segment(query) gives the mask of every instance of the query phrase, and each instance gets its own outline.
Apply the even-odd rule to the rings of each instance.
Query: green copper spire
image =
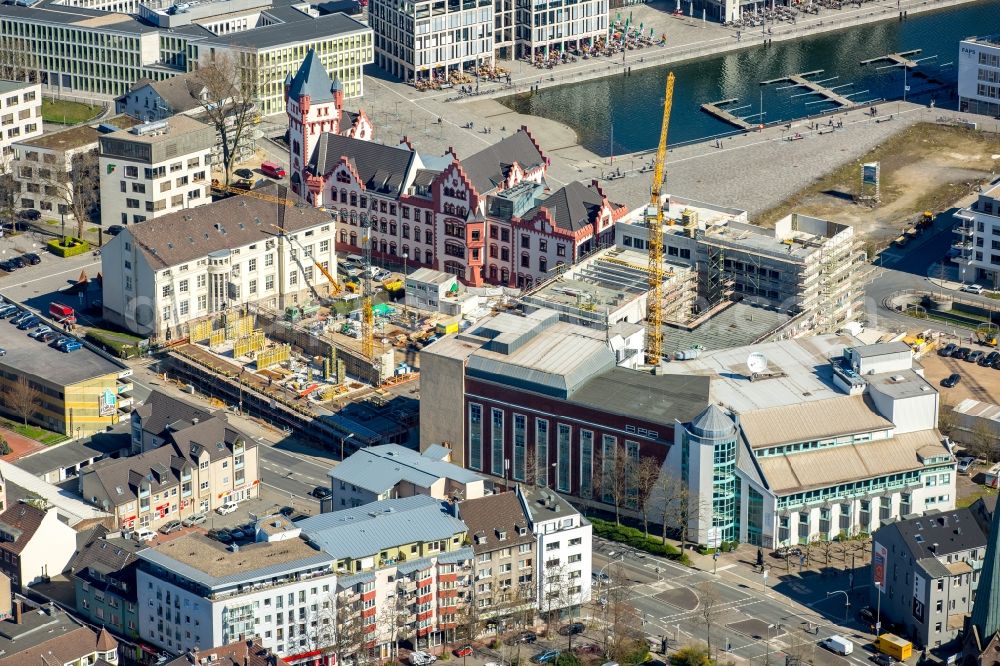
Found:
[[[985,646],[1000,629],[1000,580],[1000,503],[994,510],[987,545],[987,550],[983,567],[980,577],[972,613],[972,623],[976,628],[980,639]]]

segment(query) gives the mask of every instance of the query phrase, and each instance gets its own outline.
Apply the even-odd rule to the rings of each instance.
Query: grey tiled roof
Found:
[[[460,160],[462,168],[479,194],[484,195],[493,191],[506,177],[512,164],[516,162],[526,170],[542,165],[546,160],[533,142],[526,129],[522,128],[512,135],[485,149],[465,159]]]
[[[214,203],[181,211],[127,226],[126,231],[112,239],[109,252],[122,251],[113,244],[125,242],[131,237],[154,271],[182,264],[205,257],[211,252],[239,247],[275,237],[277,232],[271,225],[274,215],[274,203],[253,197],[236,195]],[[286,207],[283,226],[290,233],[332,222],[330,214],[304,203]],[[269,186],[256,190],[265,194],[276,195],[276,186]]]
[[[571,232],[575,232],[591,225],[596,219],[602,204],[602,197],[596,190],[578,181],[574,181],[552,194],[538,205],[524,214],[523,219],[531,219],[544,208],[550,213],[557,227]]]
[[[158,81],[153,81],[146,79],[139,79],[130,91],[136,91],[147,85],[153,89],[164,101],[172,113],[183,113],[200,107],[199,98],[205,87],[204,83],[198,79],[198,72],[189,72]]]
[[[182,424],[186,427],[196,420],[204,420],[211,417],[211,412],[189,402],[175,398],[161,391],[153,390],[142,404],[134,410],[140,417],[143,430],[158,435],[164,431],[170,424]]]
[[[500,493],[463,501],[459,505],[459,515],[468,526],[473,545],[473,549],[476,553],[489,552],[505,547],[510,547],[534,541],[534,535],[529,528],[529,520],[516,493],[512,491]],[[527,530],[523,536],[519,534],[519,529]],[[504,539],[500,540],[500,533],[504,533]],[[480,538],[485,538],[484,542],[480,544]]]
[[[347,156],[367,190],[394,196],[398,196],[417,153],[404,147],[396,147],[325,132],[320,137],[309,164],[310,170],[315,174],[324,175],[330,172],[343,156]]]
[[[324,103],[334,100],[332,88],[333,82],[313,49],[309,49],[305,58],[293,78],[288,93],[290,98],[297,100],[303,96],[309,96],[311,103]]]
[[[735,429],[735,423],[729,415],[715,404],[711,403],[697,416],[690,422],[689,429],[700,437],[717,438],[724,437],[733,433]]]
[[[455,534],[466,531],[465,523],[451,515],[445,502],[423,495],[381,501],[354,508],[313,516],[297,522],[309,539],[336,559],[349,558],[354,559],[371,556],[388,547],[404,544],[450,538]]]

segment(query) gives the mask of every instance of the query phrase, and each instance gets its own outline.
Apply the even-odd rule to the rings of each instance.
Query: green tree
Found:
[[[710,658],[707,646],[703,644],[689,645],[681,648],[668,657],[672,666],[713,666],[713,660]]]
[[[6,439],[0,434],[0,456],[4,456],[8,455],[12,453],[12,449]]]

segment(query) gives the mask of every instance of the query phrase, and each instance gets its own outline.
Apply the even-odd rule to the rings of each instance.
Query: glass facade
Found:
[[[614,436],[604,435],[602,439],[601,471],[602,479],[601,483],[602,495],[602,501],[606,503],[614,503],[614,498],[611,489],[612,486],[611,481],[614,471],[617,440]]]
[[[474,404],[470,403],[469,408],[469,467],[475,470],[482,470],[482,438],[483,434],[482,421],[482,406],[478,404]]]
[[[548,421],[544,419],[536,419],[535,426],[536,476],[538,485],[543,487],[548,486]]]
[[[501,476],[505,476],[504,464],[504,413],[502,409],[493,408],[491,411],[491,471],[494,475]]]
[[[763,546],[763,495],[750,486],[748,490],[747,515],[747,542],[752,545]],[[787,531],[787,517],[785,520],[785,528]]]
[[[526,436],[526,417],[522,414],[513,414],[513,479],[517,481],[525,481]]]
[[[587,430],[581,430],[580,435],[580,452],[581,457],[580,468],[580,497],[591,498],[593,493],[593,446],[594,432]]]
[[[557,490],[561,492],[569,492],[571,485],[571,443],[572,429],[569,425],[558,423],[557,440],[558,471],[557,486]]]
[[[713,450],[713,508],[712,515],[713,527],[718,539],[722,541],[736,541],[739,536],[739,526],[738,479],[735,473],[736,455],[736,442],[733,438],[715,443]]]

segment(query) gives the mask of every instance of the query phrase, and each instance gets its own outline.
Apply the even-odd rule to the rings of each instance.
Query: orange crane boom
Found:
[[[648,232],[648,279],[649,293],[647,303],[647,326],[645,360],[647,364],[658,365],[662,359],[663,333],[662,329],[663,307],[663,283],[665,276],[663,265],[663,225],[664,217],[661,201],[661,193],[665,172],[665,162],[667,147],[667,140],[675,77],[671,71],[666,80],[664,105],[660,135],[651,190],[650,203],[645,210],[644,219]]]

